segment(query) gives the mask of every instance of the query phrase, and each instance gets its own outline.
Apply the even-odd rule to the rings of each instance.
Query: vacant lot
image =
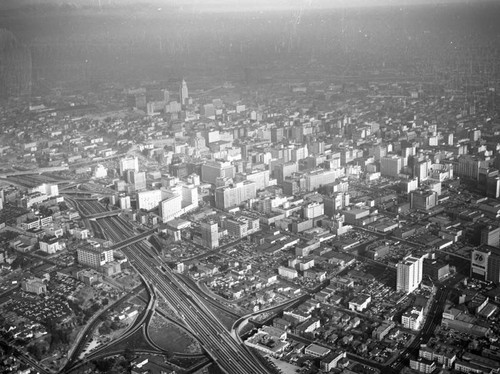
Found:
[[[155,315],[151,321],[148,330],[151,338],[155,344],[172,354],[176,352],[180,353],[197,354],[201,353],[201,347],[195,339],[184,331],[161,316]]]

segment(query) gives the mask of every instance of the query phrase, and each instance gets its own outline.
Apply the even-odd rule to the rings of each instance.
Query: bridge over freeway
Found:
[[[37,168],[32,170],[20,171],[14,171],[0,174],[0,178],[5,178],[15,176],[28,175],[32,175],[45,173],[52,172],[69,170],[69,166],[61,166],[57,167],[49,167]]]
[[[115,210],[103,212],[87,215],[85,215],[80,212],[81,217],[84,218],[89,219],[93,219],[104,218],[118,215],[123,211],[117,209]]]
[[[156,229],[151,229],[149,230],[144,232],[133,237],[127,239],[123,241],[116,243],[109,248],[115,250],[123,248],[141,241],[148,237],[152,235],[156,232]]]

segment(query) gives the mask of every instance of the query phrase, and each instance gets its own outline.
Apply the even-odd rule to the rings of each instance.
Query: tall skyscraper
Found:
[[[181,105],[183,105],[185,104],[188,97],[189,97],[188,93],[188,89],[186,81],[183,79],[181,84],[180,91],[180,99]]]
[[[203,245],[211,249],[217,248],[219,245],[219,241],[218,224],[212,221],[210,222],[205,222],[201,223],[200,228],[202,239]]]
[[[162,218],[163,223],[167,222],[173,219],[178,216],[182,209],[182,195],[172,195],[172,196],[160,202],[159,207],[159,213]]]
[[[418,288],[422,280],[423,268],[423,258],[409,255],[405,257],[402,261],[397,264],[397,285],[396,287],[397,291],[403,291],[407,293],[411,293]]]

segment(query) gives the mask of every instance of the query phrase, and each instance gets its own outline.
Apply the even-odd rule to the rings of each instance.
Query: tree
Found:
[[[126,347],[123,354],[124,359],[128,361],[129,362],[135,359],[135,353],[130,347]]]
[[[103,359],[97,360],[94,362],[96,366],[96,369],[100,371],[101,372],[106,373],[110,371],[114,364],[114,359],[110,359],[112,358],[108,359]]]
[[[36,344],[32,345],[31,344],[28,348],[28,353],[38,360],[39,361],[41,360],[42,356],[42,351],[38,345]]]

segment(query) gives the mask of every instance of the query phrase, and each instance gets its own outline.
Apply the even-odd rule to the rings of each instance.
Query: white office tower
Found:
[[[159,212],[162,219],[163,223],[167,222],[173,219],[181,213],[182,207],[182,195],[172,195],[172,196],[160,202],[159,208]]]
[[[418,257],[409,255],[397,264],[397,285],[396,287],[397,291],[403,291],[407,293],[411,293],[418,288],[422,280],[423,261],[422,257]]]
[[[131,207],[131,201],[130,196],[123,196],[119,198],[119,203],[120,209],[126,210],[124,209],[130,209]]]
[[[186,81],[183,78],[182,83],[180,89],[180,97],[181,105],[187,104],[186,103],[187,98],[188,100],[188,89]]]
[[[119,164],[120,170],[120,175],[124,175],[124,171],[131,170],[137,172],[139,171],[139,167],[138,158],[136,157],[128,157],[120,160],[120,166]]]
[[[196,204],[197,207],[198,203],[198,188],[194,185],[192,184],[188,184],[190,185],[183,185],[182,188],[182,202],[183,206]]]

